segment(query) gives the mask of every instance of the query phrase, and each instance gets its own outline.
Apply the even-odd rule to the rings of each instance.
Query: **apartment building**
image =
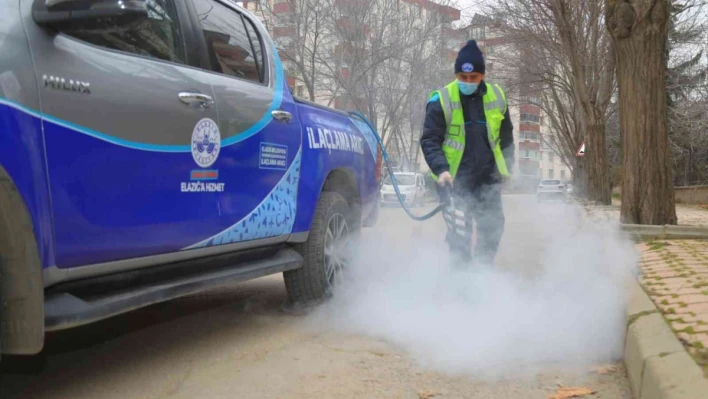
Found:
[[[486,57],[486,81],[500,83],[506,89],[510,110],[510,114],[514,127],[514,136],[516,148],[516,163],[513,167],[515,180],[522,186],[534,186],[541,179],[553,178],[565,181],[571,179],[571,171],[547,143],[554,133],[544,122],[544,116],[539,102],[542,89],[530,84],[519,84],[518,73],[513,64],[517,61],[508,59],[508,55],[516,52],[506,52],[511,46],[504,38],[501,18],[494,19],[476,13],[472,19],[470,25],[464,28],[468,39],[475,39]],[[518,62],[524,62],[522,52]]]
[[[439,27],[440,31],[429,35],[425,42],[424,52],[429,55],[435,53],[435,60],[444,60],[451,65],[448,71],[440,73],[440,81],[434,84],[418,82],[416,97],[406,103],[405,118],[388,129],[385,140],[391,158],[398,161],[401,168],[413,170],[427,170],[420,151],[419,139],[427,94],[441,84],[453,79],[453,64],[460,46],[465,40],[463,33],[452,28],[453,23],[460,20],[461,11],[453,7],[444,6],[430,0],[379,0],[370,4],[372,8],[369,14],[360,12],[361,0],[334,0],[321,3],[329,6],[321,12],[329,18],[336,18],[336,32],[322,32],[317,47],[318,56],[326,59],[313,92],[314,102],[344,110],[362,109],[376,112],[380,126],[391,113],[390,105],[400,101],[395,93],[406,93],[410,84],[407,79],[395,79],[396,75],[407,77],[420,65],[410,65],[411,54],[402,58],[388,58],[377,67],[377,77],[361,78],[360,60],[368,57],[381,28],[391,35],[392,26],[402,26],[406,33],[413,35],[432,26]],[[250,0],[241,2],[243,6],[261,17],[279,47],[288,79],[288,84],[296,96],[310,99],[310,93],[304,80],[293,63],[286,61],[292,53],[293,45],[305,43],[309,46],[314,38],[303,31],[309,26],[303,26],[303,15],[309,15],[305,20],[312,21],[315,12],[297,9],[303,2],[299,0]],[[397,46],[396,39],[389,36],[384,46]],[[390,99],[379,95],[383,92],[393,93]],[[320,5],[315,1],[309,4],[315,7]],[[382,79],[372,84],[371,79]]]

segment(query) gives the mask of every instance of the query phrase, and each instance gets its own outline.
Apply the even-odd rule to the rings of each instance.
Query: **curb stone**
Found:
[[[652,238],[675,239],[693,239],[708,238],[708,227],[698,226],[659,225],[645,225],[621,224],[621,230],[637,238]]]
[[[643,290],[637,281],[633,279],[629,288],[630,296],[627,308],[628,327],[625,341],[624,360],[628,373],[630,385],[636,399],[705,399],[708,395],[708,380],[704,377],[703,372],[676,337],[652,301]]]

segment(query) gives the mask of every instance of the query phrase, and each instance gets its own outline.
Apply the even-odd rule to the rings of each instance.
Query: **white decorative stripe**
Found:
[[[444,143],[444,145],[452,148],[456,150],[462,151],[463,150],[463,146],[462,143],[459,142],[451,139],[446,139]]]
[[[499,137],[495,138],[493,137],[493,133],[490,125],[488,123],[487,125],[487,129],[488,137],[492,150],[494,150],[497,145],[499,145],[501,138]]]
[[[502,101],[495,101],[493,102],[487,103],[483,106],[485,106],[485,110],[488,111],[499,109],[501,110],[504,106],[504,102]]]
[[[499,108],[503,115],[506,111],[506,103],[502,95],[501,90],[497,84],[493,84],[489,86],[491,86],[496,98],[496,101],[486,104],[484,109],[488,111]]]
[[[440,90],[442,97],[443,101],[443,105],[446,119],[446,125],[448,128],[451,124],[452,119],[453,107],[450,97],[449,92],[446,87]]]

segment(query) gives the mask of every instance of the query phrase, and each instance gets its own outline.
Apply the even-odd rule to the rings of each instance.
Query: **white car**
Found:
[[[566,186],[559,180],[542,180],[538,185],[536,194],[537,198],[537,202],[541,202],[548,199],[552,200],[554,199],[563,201],[567,201],[568,197],[566,190]]]
[[[396,172],[394,176],[399,189],[405,201],[406,205],[411,206],[425,205],[425,182],[422,174],[418,173],[402,172]],[[385,205],[392,205],[400,203],[395,191],[390,175],[385,178],[381,191],[381,202]]]

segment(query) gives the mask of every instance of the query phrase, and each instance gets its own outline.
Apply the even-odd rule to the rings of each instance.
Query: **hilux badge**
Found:
[[[53,89],[79,93],[80,94],[90,94],[90,83],[86,82],[58,77],[47,75],[43,75],[44,86]]]

